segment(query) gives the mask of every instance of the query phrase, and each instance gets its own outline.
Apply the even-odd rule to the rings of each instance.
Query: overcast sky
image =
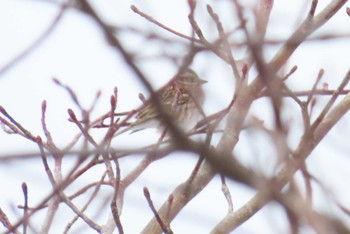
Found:
[[[40,122],[42,100],[48,101],[47,120],[55,141],[63,147],[78,130],[68,121],[67,108],[76,109],[69,96],[64,90],[53,83],[51,78],[56,78],[73,89],[84,107],[89,108],[99,90],[102,94],[92,117],[97,117],[109,111],[109,99],[114,87],[118,86],[119,96],[118,107],[120,111],[130,110],[141,104],[137,94],[143,92],[148,96],[143,87],[126,65],[117,52],[110,47],[94,22],[87,16],[72,9],[66,12],[58,24],[46,39],[27,56],[0,74],[0,104],[19,122],[35,135],[43,135]],[[121,31],[119,36],[124,46],[141,58],[140,66],[156,89],[165,84],[176,72],[176,63],[156,57],[164,52],[185,54],[183,41],[158,28],[132,12],[129,5],[133,4],[166,25],[189,36],[191,29],[187,19],[188,9],[186,0],[155,1],[149,0],[129,1],[109,0],[107,1],[93,1],[104,19],[118,27],[133,27],[140,30],[155,32],[179,43],[170,44],[146,41],[140,35],[127,31]],[[0,0],[0,70],[36,40],[51,25],[59,11],[55,4],[37,0]],[[142,187],[146,185],[153,189],[154,200],[159,201],[156,205],[160,206],[174,188],[188,177],[196,161],[195,157],[182,158],[183,164],[176,167],[179,155],[172,155],[166,160],[156,163],[127,191],[123,216],[126,233],[138,233],[152,216],[142,194]],[[326,70],[324,81],[329,83],[330,87],[335,89],[349,68],[350,43],[348,38],[334,40],[309,42],[299,48],[285,68],[287,72],[293,65],[298,65],[298,71],[288,84],[294,89],[303,90],[311,87],[320,67]],[[225,214],[227,209],[225,200],[220,190],[220,181],[217,177],[208,186],[199,197],[190,204],[173,223],[175,233],[207,233]],[[208,115],[228,105],[234,86],[232,79],[227,79],[230,73],[229,67],[213,55],[200,54],[195,60],[192,66],[202,78],[209,81],[205,88],[207,95],[205,109]],[[348,149],[347,141],[342,137],[331,133],[327,141],[316,149],[314,153],[319,158],[310,157],[314,160],[315,174],[326,180],[332,191],[350,195],[350,187],[334,183],[344,181],[349,161],[344,152]],[[22,202],[20,186],[23,181],[28,181],[31,191],[41,191],[42,186],[48,186],[48,182],[43,172],[38,172],[34,165],[41,169],[42,165],[34,161],[0,165],[0,187],[10,189],[0,190],[0,207],[8,209]],[[267,35],[267,39],[284,40],[289,36],[302,20],[308,9],[303,0],[288,1],[276,0]],[[275,205],[271,204],[242,226],[239,233],[277,233],[285,232],[283,212]],[[225,27],[231,30],[238,26],[237,18],[233,16],[234,11],[229,1],[198,1],[198,20],[209,39],[216,39],[216,30],[205,10],[205,5],[210,2],[222,18]],[[9,135],[0,130],[0,155],[35,151],[38,147],[19,136]],[[342,8],[337,15],[313,36],[331,34],[349,34],[350,19]],[[237,208],[250,198],[252,190],[230,182],[232,191],[240,190],[233,199]],[[125,145],[129,141],[145,144],[154,141],[154,132],[150,132],[150,138],[146,139],[143,135],[127,136],[117,144]],[[258,107],[253,105],[251,112],[266,116],[265,122],[269,125],[270,110],[267,103],[261,102]],[[253,152],[246,152],[246,146],[252,142],[245,142],[243,134],[241,144],[236,151],[249,166],[254,159],[243,157]],[[334,178],[324,178],[322,171],[316,171],[326,165],[333,165],[328,169],[343,173],[332,173]],[[123,161],[126,174],[141,158],[137,158]],[[266,47],[266,59],[270,58],[278,51],[280,45]],[[267,150],[259,155],[260,164],[268,161],[267,157],[270,152]],[[345,122],[341,122],[338,127],[348,133],[349,127]],[[316,200],[320,199],[319,207],[325,207],[325,199],[316,194]],[[32,202],[39,202],[41,197],[32,192]],[[294,145],[301,130],[295,129],[295,139],[289,139]],[[136,218],[139,222],[127,222],[128,214]],[[302,121],[290,115],[291,120],[296,126]],[[267,141],[256,136],[258,147]],[[319,1],[320,10],[330,1]],[[244,55],[244,50],[236,49],[237,56]],[[296,106],[290,103],[285,103],[289,108],[297,110]],[[256,1],[246,1],[247,5],[254,6]],[[340,198],[350,204],[349,196]],[[61,232],[60,222],[54,223]],[[5,179],[4,175],[11,175],[11,180]],[[154,178],[163,178],[163,181],[154,181]],[[338,155],[329,160],[329,155]],[[251,20],[252,12],[246,16]],[[251,78],[255,77],[252,69]]]

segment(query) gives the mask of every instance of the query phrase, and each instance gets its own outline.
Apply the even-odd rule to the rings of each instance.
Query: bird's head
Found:
[[[208,82],[207,81],[200,79],[198,75],[191,69],[186,69],[183,73],[179,74],[175,81],[175,82],[179,87],[187,89],[192,89],[198,87],[199,87],[203,84]]]

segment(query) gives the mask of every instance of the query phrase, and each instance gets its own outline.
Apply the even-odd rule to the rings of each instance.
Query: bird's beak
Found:
[[[208,81],[200,79],[200,83],[203,84],[207,83]]]

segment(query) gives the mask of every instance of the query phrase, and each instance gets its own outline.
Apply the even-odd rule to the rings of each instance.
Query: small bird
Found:
[[[200,79],[196,73],[191,69],[187,68],[184,72],[180,74],[168,85],[158,91],[161,104],[164,109],[173,119],[183,130],[193,127],[198,117],[203,114],[201,109],[204,102],[205,97],[202,85],[208,81]],[[134,132],[148,128],[159,128],[164,129],[160,121],[157,109],[152,103],[148,103],[136,114],[135,121],[120,131],[119,131],[114,135],[116,136],[128,131]]]

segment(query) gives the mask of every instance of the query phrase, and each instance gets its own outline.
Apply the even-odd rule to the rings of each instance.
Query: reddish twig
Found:
[[[143,192],[144,190],[144,195],[147,201],[149,206],[151,209],[158,223],[165,234],[171,234],[173,233],[171,229],[170,228],[169,223],[165,223],[161,218],[154,206],[153,202],[150,195],[149,191],[147,187],[144,187]]]
[[[180,37],[191,41],[194,42],[200,43],[200,40],[197,39],[178,32],[174,30],[173,29],[168,27],[156,20],[152,17],[141,11],[134,5],[131,5],[131,9],[137,14],[144,18],[150,22],[158,26],[175,35]]]
[[[70,96],[72,100],[79,108],[79,109],[83,109],[81,104],[80,103],[78,98],[74,91],[67,85],[61,83],[58,79],[54,78],[53,79],[54,83],[66,90]]]
[[[310,18],[310,19],[314,17],[316,9],[318,4],[318,0],[312,0],[312,3],[308,14],[308,18]]]
[[[1,208],[0,209],[0,223],[2,223],[4,227],[10,231],[11,233],[18,234],[20,233],[10,222],[7,216]]]
[[[16,128],[11,127],[9,126],[11,129],[16,131],[16,133],[20,133],[20,134],[28,139],[29,139],[34,142],[36,141],[36,137],[29,131],[26,129],[18,122],[6,111],[4,107],[0,106],[0,113],[2,113]],[[21,132],[21,133],[17,131],[18,128]],[[3,120],[2,122],[4,123]]]
[[[68,109],[68,113],[70,117],[70,120],[74,123],[75,123],[77,127],[78,127],[81,132],[90,143],[96,147],[98,146],[98,145],[92,137],[88,132],[88,129],[90,128],[86,128],[82,125],[81,121],[78,120],[73,110],[72,109]]]
[[[287,80],[291,75],[295,73],[298,68],[295,64],[290,71],[288,71],[290,72],[286,74],[282,79],[283,82]]]

